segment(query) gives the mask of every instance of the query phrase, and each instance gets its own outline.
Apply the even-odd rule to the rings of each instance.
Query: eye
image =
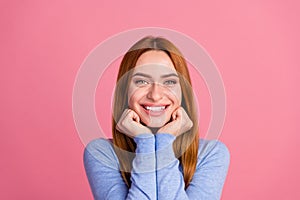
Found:
[[[138,86],[143,86],[148,84],[150,83],[145,80],[135,80],[134,83]]]
[[[177,84],[177,81],[175,80],[166,80],[164,83],[164,85],[171,86]]]

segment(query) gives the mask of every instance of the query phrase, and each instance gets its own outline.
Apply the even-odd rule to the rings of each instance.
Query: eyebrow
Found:
[[[149,75],[144,73],[137,72],[139,73],[135,73],[132,77],[139,76],[147,77],[148,78],[153,78]],[[177,77],[178,77],[178,75],[174,73],[169,73],[171,74],[166,74],[161,76],[161,78],[165,78],[174,76]]]
[[[165,78],[173,76],[178,77],[178,75],[174,73],[172,73],[170,74],[163,75],[160,77]]]

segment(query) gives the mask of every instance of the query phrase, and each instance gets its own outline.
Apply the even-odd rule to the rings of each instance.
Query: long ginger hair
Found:
[[[138,59],[145,52],[153,50],[164,51],[169,56],[172,61],[176,71],[178,72],[182,93],[182,101],[181,105],[185,110],[193,123],[193,127],[188,131],[178,136],[173,143],[173,148],[175,155],[179,160],[183,170],[183,175],[185,183],[185,188],[187,188],[192,179],[196,169],[198,149],[199,142],[198,133],[198,124],[196,108],[194,101],[190,77],[185,59],[177,47],[165,38],[159,37],[148,36],[143,38],[133,45],[124,56],[120,65],[117,80],[117,84],[115,90],[113,106],[113,112],[112,129],[113,141],[120,165],[120,171],[123,179],[129,188],[131,184],[130,178],[131,176],[132,162],[136,147],[134,140],[116,129],[116,125],[122,114],[125,109],[128,108],[128,88],[132,73]]]

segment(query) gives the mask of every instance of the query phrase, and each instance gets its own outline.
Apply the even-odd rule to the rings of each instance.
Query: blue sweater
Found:
[[[94,198],[98,200],[102,200],[106,199],[113,200],[127,200],[131,199],[140,200],[148,199],[155,200],[157,199],[162,200],[211,200],[220,199],[229,164],[230,156],[227,147],[219,141],[215,140],[204,140],[200,139],[197,164],[195,173],[187,189],[183,189],[185,185],[179,160],[175,157],[172,146],[175,136],[168,134],[143,134],[133,139],[137,143],[136,153],[132,164],[131,179],[132,183],[129,189],[120,175],[118,159],[110,141],[103,139],[97,139],[90,142],[85,149],[84,154],[84,165]]]

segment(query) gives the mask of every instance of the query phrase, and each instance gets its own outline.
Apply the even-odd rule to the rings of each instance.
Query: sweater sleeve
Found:
[[[160,200],[174,199],[183,200],[207,200],[205,199],[213,200],[220,199],[224,182],[226,177],[229,164],[229,152],[226,146],[222,143],[218,141],[208,141],[200,140],[197,166],[192,180],[186,190],[184,188],[185,185],[182,173],[180,170],[179,161],[174,154],[172,144],[175,139],[174,135],[166,134],[156,134],[156,148],[157,152],[156,156],[157,168],[157,183],[158,191],[157,195]]]
[[[120,200],[141,199],[139,200],[150,199],[156,199],[156,184],[155,161],[155,137],[151,134],[144,134],[134,139],[137,145],[135,158],[133,160],[133,168],[131,172],[131,186],[129,189],[123,180],[119,168],[118,159],[111,144],[107,140],[99,139],[90,142],[85,149],[84,154],[84,164],[87,176],[95,200],[103,199]]]

